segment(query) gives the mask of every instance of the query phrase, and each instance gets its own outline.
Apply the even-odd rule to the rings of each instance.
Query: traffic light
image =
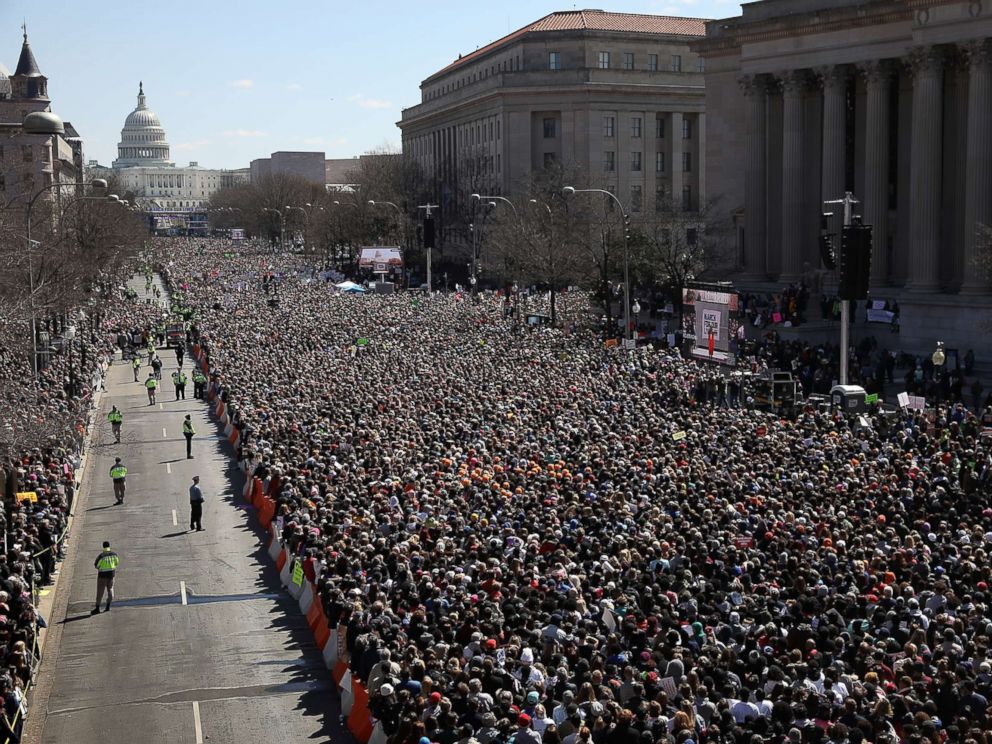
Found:
[[[849,225],[842,228],[838,295],[841,300],[857,300],[867,298],[869,285],[872,248],[872,227],[863,225]]]
[[[828,219],[833,213],[821,213],[820,224],[819,248],[821,261],[825,268],[832,270],[836,268],[836,258],[833,241],[835,234],[829,232]]]
[[[423,240],[424,248],[435,249],[435,237],[434,220],[430,217],[426,217],[423,222]]]

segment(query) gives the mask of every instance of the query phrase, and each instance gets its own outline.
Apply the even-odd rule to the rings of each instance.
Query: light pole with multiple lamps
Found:
[[[630,322],[631,302],[629,271],[629,242],[627,232],[629,218],[620,200],[611,192],[607,190],[594,188],[580,189],[570,186],[565,186],[562,191],[564,198],[579,193],[593,193],[605,195],[614,201],[620,209],[622,218],[624,257],[624,316],[625,328],[623,341],[625,346],[633,349],[636,342],[634,332]],[[634,312],[639,312],[640,308],[638,304],[638,310]],[[609,298],[605,299],[609,302]]]

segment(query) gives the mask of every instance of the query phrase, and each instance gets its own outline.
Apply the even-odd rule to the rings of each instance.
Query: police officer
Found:
[[[192,374],[192,379],[194,386],[194,398],[205,399],[205,389],[207,382],[207,378],[199,368],[195,368]]]
[[[162,360],[156,355],[151,359],[150,364],[153,369],[156,380],[161,380]]]
[[[105,610],[109,612],[114,596],[113,587],[115,574],[120,562],[119,556],[111,549],[109,541],[104,541],[102,553],[95,560],[94,565],[98,572],[96,605],[91,614],[98,614],[105,590],[107,594]]]
[[[191,444],[193,436],[196,433],[191,420],[190,414],[187,414],[182,425],[182,431],[186,441],[186,455],[187,459],[193,459],[193,455],[191,453]]]
[[[121,436],[121,430],[123,417],[121,412],[117,409],[116,405],[114,405],[108,415],[108,420],[111,424],[113,433],[115,437],[115,441],[119,444]]]
[[[180,369],[173,372],[171,376],[175,390],[176,400],[179,400],[181,395],[183,400],[185,399],[185,387],[187,380],[185,373]]]
[[[116,457],[114,466],[110,470],[110,476],[113,480],[114,492],[117,504],[124,504],[125,495],[127,469],[120,457]]]
[[[158,386],[158,381],[155,377],[153,372],[149,372],[148,377],[145,382],[145,386],[147,390],[149,401],[149,405],[153,405],[156,401],[156,390]]]
[[[203,531],[202,522],[202,512],[204,497],[199,486],[200,477],[197,475],[193,477],[193,483],[189,489],[190,511],[190,530]]]
[[[141,360],[140,355],[136,350],[135,355],[132,361],[132,367],[134,375],[134,381],[138,382],[139,373],[142,364]]]

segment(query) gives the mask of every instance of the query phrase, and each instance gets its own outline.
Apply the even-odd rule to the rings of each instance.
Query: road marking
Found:
[[[167,431],[165,427],[163,427],[162,432],[163,437],[166,438],[167,436]]]
[[[161,403],[157,404],[159,405],[160,410],[164,410],[164,404]]]
[[[178,526],[177,516],[177,512],[174,508],[172,511],[172,521],[174,526]]]
[[[182,605],[188,605],[185,581],[180,581],[181,601]]]
[[[193,712],[194,728],[196,744],[204,744],[199,705],[197,701],[192,701]]]
[[[167,473],[171,474],[171,463],[166,462],[167,468]]]

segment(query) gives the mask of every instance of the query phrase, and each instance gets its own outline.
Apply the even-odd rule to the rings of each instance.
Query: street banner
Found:
[[[887,324],[892,324],[895,319],[895,314],[890,311],[882,309],[867,309],[867,318],[868,322],[875,322]]]

